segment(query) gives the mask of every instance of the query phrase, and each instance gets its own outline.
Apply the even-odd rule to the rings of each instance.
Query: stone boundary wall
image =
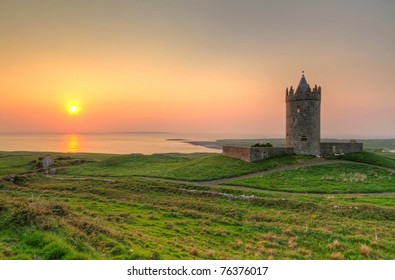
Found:
[[[222,146],[222,155],[228,156],[240,159],[247,162],[253,162],[287,154],[294,154],[294,148],[290,147],[249,147],[227,146]],[[328,142],[323,142],[325,143],[320,143],[320,155],[337,154],[348,153],[363,152],[363,143],[342,143],[336,142],[332,143]]]
[[[291,147],[247,147],[227,146],[223,146],[223,155],[224,155],[240,159],[249,162],[253,162],[278,156],[288,154],[294,154],[294,149]]]
[[[334,154],[351,153],[358,152],[362,152],[363,150],[363,143],[340,143],[332,142],[334,143],[326,142],[322,142],[324,143],[320,143],[320,151],[321,155]]]
[[[250,162],[251,160],[250,153],[250,149],[252,148],[246,147],[228,146],[224,146],[223,145],[222,150],[223,155],[232,157],[240,159],[244,161]]]
[[[252,162],[270,158],[282,155],[289,154],[294,154],[294,148],[292,147],[252,147],[250,152],[250,161]]]

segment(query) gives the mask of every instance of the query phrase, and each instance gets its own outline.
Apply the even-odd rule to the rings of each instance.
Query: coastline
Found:
[[[141,134],[98,134],[84,135],[38,134],[34,135],[28,134],[4,134],[0,135],[0,150],[6,152],[29,151],[34,152],[81,153],[122,154],[142,153],[147,155],[154,154],[177,153],[189,154],[187,153],[220,153],[223,146],[232,146],[249,147],[257,143],[270,143],[276,147],[285,147],[285,142],[283,138],[220,138],[224,135],[216,135],[217,137],[202,135],[175,134],[170,138],[162,137],[157,134],[152,134],[148,135],[143,133]],[[387,139],[357,139],[357,141],[363,143],[365,151],[393,153],[395,150],[395,138]],[[349,139],[345,139],[323,138],[322,141],[331,142],[349,142]]]
[[[182,142],[190,144],[192,145],[201,146],[206,148],[219,150],[222,149],[222,145],[220,143],[211,141],[184,141]]]

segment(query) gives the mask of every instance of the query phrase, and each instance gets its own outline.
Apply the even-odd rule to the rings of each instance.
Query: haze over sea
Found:
[[[202,146],[186,143],[186,141],[214,141],[218,139],[240,138],[238,139],[258,137],[257,135],[214,134],[185,134],[158,132],[129,132],[125,133],[106,133],[72,134],[50,133],[32,133],[28,134],[22,133],[0,133],[0,151],[28,151],[63,152],[76,153],[76,152],[121,154],[136,153],[148,154],[159,153],[176,153],[211,152],[218,152],[221,150],[207,148]]]

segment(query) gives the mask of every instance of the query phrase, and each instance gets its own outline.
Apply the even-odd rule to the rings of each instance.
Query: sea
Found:
[[[85,133],[81,134],[43,133],[0,133],[0,151],[26,151],[49,152],[80,153],[99,153],[122,154],[139,153],[143,154],[166,153],[186,153],[203,152],[218,153],[222,150],[207,147],[203,145],[199,145],[200,141],[207,142],[214,142],[218,139],[246,139],[256,137],[255,135],[225,134],[187,134],[160,132],[118,132],[116,133]],[[196,144],[187,143],[191,141]]]

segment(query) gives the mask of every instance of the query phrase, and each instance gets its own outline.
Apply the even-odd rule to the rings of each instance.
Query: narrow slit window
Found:
[[[302,136],[301,139],[301,141],[307,141],[307,137],[306,136]]]

